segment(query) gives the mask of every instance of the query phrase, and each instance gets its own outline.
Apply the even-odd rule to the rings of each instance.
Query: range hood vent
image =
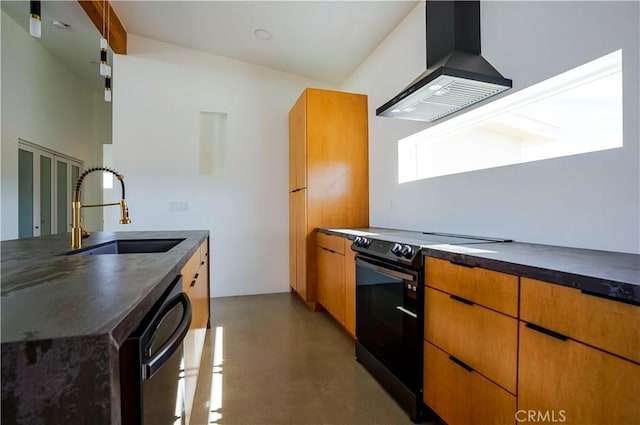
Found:
[[[480,55],[480,1],[426,1],[427,69],[399,94],[376,110],[376,115],[410,120],[432,122],[504,91],[512,87],[512,81],[504,77]]]

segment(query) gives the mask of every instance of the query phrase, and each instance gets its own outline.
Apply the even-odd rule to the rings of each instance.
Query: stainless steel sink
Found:
[[[88,255],[111,254],[123,254],[146,253],[159,253],[166,252],[186,239],[182,239],[147,239],[115,240],[91,246],[77,250],[67,252],[66,255]]]

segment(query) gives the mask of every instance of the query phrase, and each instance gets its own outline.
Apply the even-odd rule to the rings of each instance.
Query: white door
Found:
[[[22,238],[69,232],[71,223],[71,203],[74,185],[82,169],[82,162],[75,159],[28,142],[20,140],[18,155],[19,164],[18,181],[19,205],[19,232],[18,237]]]

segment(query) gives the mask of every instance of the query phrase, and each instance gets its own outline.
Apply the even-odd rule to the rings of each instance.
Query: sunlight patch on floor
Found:
[[[222,396],[223,378],[222,374],[223,354],[223,327],[216,327],[214,342],[213,365],[213,372],[209,405],[209,415],[208,420],[209,424],[216,424],[223,417],[220,411],[222,407]]]

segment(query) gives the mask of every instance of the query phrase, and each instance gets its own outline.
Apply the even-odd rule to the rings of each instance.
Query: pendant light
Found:
[[[107,41],[104,37],[100,37],[100,75],[102,76],[106,76],[109,74],[108,70],[109,66],[107,63],[107,51],[108,45]]]
[[[108,33],[109,31],[107,19],[108,9],[109,8],[107,0],[103,0],[103,15],[102,13],[103,20],[102,31],[100,41],[100,65],[99,69],[100,75],[105,77],[111,74],[110,67],[108,64]]]
[[[29,29],[30,35],[37,38],[41,37],[41,1],[30,1],[30,12]]]
[[[108,4],[108,0],[103,0],[103,23],[102,36],[100,40],[100,75],[104,77],[104,98],[105,102],[112,102],[112,95],[111,78],[112,74],[111,66],[108,65],[108,43],[110,32],[109,24],[110,12],[110,5]]]
[[[112,98],[111,81],[111,76],[107,75],[105,78],[104,100],[107,102],[111,102]]]

